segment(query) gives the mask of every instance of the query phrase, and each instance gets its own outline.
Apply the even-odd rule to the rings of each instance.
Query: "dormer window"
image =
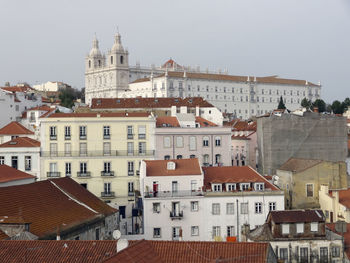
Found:
[[[311,225],[311,231],[313,232],[317,232],[318,230],[318,222],[312,222]]]
[[[221,192],[222,190],[222,185],[220,184],[212,184],[212,191],[215,192]]]
[[[296,226],[296,232],[299,233],[304,233],[304,223],[297,223]]]
[[[240,190],[243,191],[248,190],[250,187],[250,183],[241,183],[240,186]]]
[[[226,186],[226,191],[235,191],[236,189],[236,184],[232,183],[227,183]]]
[[[255,190],[258,191],[263,191],[264,189],[264,183],[255,183]]]
[[[282,224],[282,234],[289,234],[290,230],[290,225],[288,224]]]

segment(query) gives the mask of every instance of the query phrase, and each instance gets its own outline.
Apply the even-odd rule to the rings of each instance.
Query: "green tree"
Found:
[[[345,107],[344,103],[339,102],[341,101],[336,100],[334,101],[333,102],[331,106],[331,108],[334,114],[343,114],[345,109]]]
[[[281,95],[280,100],[278,105],[278,109],[286,109],[286,107],[283,100],[283,98]]]
[[[59,97],[60,101],[61,101],[60,105],[68,108],[72,108],[73,105],[76,98],[75,90],[71,88],[68,88],[60,90]]]
[[[313,109],[315,107],[317,107],[319,112],[325,112],[326,110],[326,103],[321,99],[317,99],[317,101],[316,99],[312,105]]]
[[[304,98],[301,102],[301,106],[305,108],[310,109],[312,104],[311,100],[309,100],[306,98]]]

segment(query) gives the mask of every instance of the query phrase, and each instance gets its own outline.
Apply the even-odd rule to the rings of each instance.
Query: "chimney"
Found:
[[[313,112],[318,113],[319,113],[318,107],[313,107]]]

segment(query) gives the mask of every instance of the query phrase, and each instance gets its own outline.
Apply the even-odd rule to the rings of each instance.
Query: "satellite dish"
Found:
[[[117,242],[117,253],[124,249],[128,247],[128,240],[124,239],[119,239]]]
[[[113,238],[117,240],[121,237],[121,232],[118,230],[114,230],[112,234]]]

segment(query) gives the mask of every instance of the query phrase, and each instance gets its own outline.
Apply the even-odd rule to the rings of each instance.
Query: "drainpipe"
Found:
[[[236,203],[237,209],[236,208],[237,214],[236,212],[237,216],[237,241],[239,241],[239,204],[238,199],[236,199]]]
[[[171,159],[175,159],[175,139],[174,141],[175,137],[173,134],[172,138],[173,137],[172,139],[173,143],[173,158]]]

